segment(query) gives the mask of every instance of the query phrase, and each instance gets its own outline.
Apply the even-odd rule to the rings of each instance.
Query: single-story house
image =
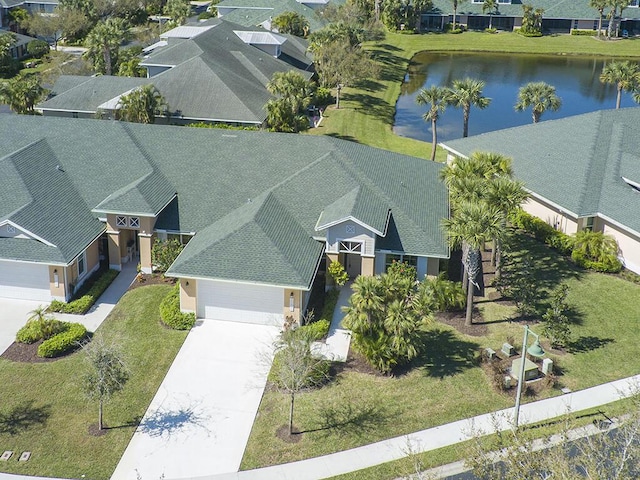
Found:
[[[456,22],[475,30],[482,30],[489,27],[490,19],[493,28],[510,31],[522,26],[523,4],[531,5],[536,9],[540,8],[544,10],[542,21],[543,32],[556,33],[570,33],[572,29],[591,30],[595,32],[598,28],[599,12],[589,5],[589,0],[570,0],[566,1],[550,0],[497,0],[498,8],[494,11],[483,11],[484,0],[469,0],[459,3]],[[451,0],[433,0],[433,8],[422,15],[422,30],[440,30],[453,19],[453,9]],[[630,0],[629,6],[624,9],[619,19],[621,30],[626,30],[631,35],[640,33],[640,0]],[[609,21],[606,17],[611,8],[607,6],[603,20],[603,30],[607,27]]]
[[[572,234],[582,229],[601,231],[616,238],[620,248],[620,257],[626,268],[640,274],[640,170],[640,137],[636,134],[640,120],[640,107],[606,110],[497,131],[442,143],[451,156],[467,157],[475,151],[491,151],[512,157],[515,177],[523,181],[531,196],[524,209],[565,233]]]
[[[56,299],[66,300],[101,262],[116,270],[130,262],[139,263],[143,273],[152,271],[151,249],[155,239],[178,239],[187,245],[166,274],[180,279],[182,310],[196,312],[198,317],[281,324],[286,316],[297,318],[307,305],[312,287],[320,288],[326,263],[339,260],[351,276],[381,274],[392,261],[403,260],[415,265],[420,276],[438,274],[440,261],[450,255],[440,223],[448,214],[448,195],[438,176],[442,165],[330,137],[126,123],[119,121],[0,115],[0,169],[3,173],[3,187],[0,191],[0,296],[45,301]]]
[[[53,13],[58,4],[58,0],[0,0],[0,28],[15,27],[15,25],[11,25],[11,20],[8,13],[14,8],[22,8],[33,14],[38,13]]]
[[[309,0],[305,1],[291,0],[223,0],[216,5],[218,17],[248,27],[254,27],[259,26],[267,30],[273,30],[271,23],[272,19],[286,12],[295,12],[302,16],[308,21],[311,33],[325,27],[326,22],[320,14],[318,9],[329,4],[328,0]]]
[[[147,69],[147,78],[107,76],[61,76],[54,85],[49,99],[37,105],[35,109],[47,116],[62,116],[78,118],[94,118],[99,111],[105,118],[112,118],[120,98],[141,85],[153,84],[165,99],[169,107],[169,117],[158,117],[157,123],[186,124],[196,122],[219,123],[248,126],[261,126],[266,118],[265,105],[272,96],[265,87],[275,72],[295,70],[309,80],[313,75],[312,60],[306,54],[307,45],[305,40],[293,36],[276,34],[259,29],[250,29],[225,21],[214,19],[201,24],[181,26],[164,33],[140,64]]]

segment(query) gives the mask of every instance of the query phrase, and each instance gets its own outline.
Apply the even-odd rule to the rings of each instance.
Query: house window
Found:
[[[587,217],[585,225],[584,230],[591,231],[593,231],[595,217]]]
[[[573,29],[578,29],[579,23],[580,22],[576,19],[574,19],[573,24]]]
[[[83,252],[78,258],[77,262],[78,270],[78,277],[82,277],[86,272],[86,252]]]
[[[341,241],[339,245],[339,250],[340,252],[349,253],[361,253],[362,249],[362,243],[358,242],[345,241]]]
[[[129,227],[134,228],[139,228],[140,226],[140,222],[139,217],[129,217]]]
[[[126,227],[127,225],[127,218],[124,216],[117,216],[116,219],[116,226],[121,227]]]

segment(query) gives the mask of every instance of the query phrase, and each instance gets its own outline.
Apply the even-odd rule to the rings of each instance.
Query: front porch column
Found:
[[[121,257],[120,236],[120,231],[107,231],[108,239],[109,264],[109,268],[119,271],[122,269]]]
[[[140,260],[141,270],[143,273],[150,274],[152,273],[152,256],[151,252],[154,238],[153,239],[153,234],[143,233],[138,233],[140,253]]]
[[[67,301],[66,285],[65,278],[65,267],[55,266],[49,265],[49,274],[50,292],[52,297],[56,300],[63,301]]]
[[[363,257],[365,256],[361,257],[361,275],[364,276],[374,276],[374,257]]]
[[[197,308],[197,282],[195,279],[181,278],[180,281],[180,308],[182,312],[196,312]]]

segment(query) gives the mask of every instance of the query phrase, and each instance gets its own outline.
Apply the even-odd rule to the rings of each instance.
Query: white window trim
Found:
[[[78,257],[76,263],[77,267],[78,279],[84,277],[87,273],[88,270],[87,267],[86,251],[85,251]],[[81,259],[84,266],[84,271],[80,272],[80,267]]]
[[[129,225],[129,227],[134,228],[140,228],[140,218],[138,217],[129,217],[128,221]]]
[[[125,216],[116,216],[116,226],[119,227],[126,227],[127,225],[127,217]]]

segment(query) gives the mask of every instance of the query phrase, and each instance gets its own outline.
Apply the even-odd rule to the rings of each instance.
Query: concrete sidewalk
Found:
[[[348,305],[348,301],[352,293],[351,286],[352,281],[340,288],[339,296],[334,311],[328,335],[325,342],[314,342],[312,349],[313,352],[323,356],[325,359],[333,361],[346,362],[350,345],[351,337],[351,331],[343,328],[342,323],[344,316],[342,308]]]

